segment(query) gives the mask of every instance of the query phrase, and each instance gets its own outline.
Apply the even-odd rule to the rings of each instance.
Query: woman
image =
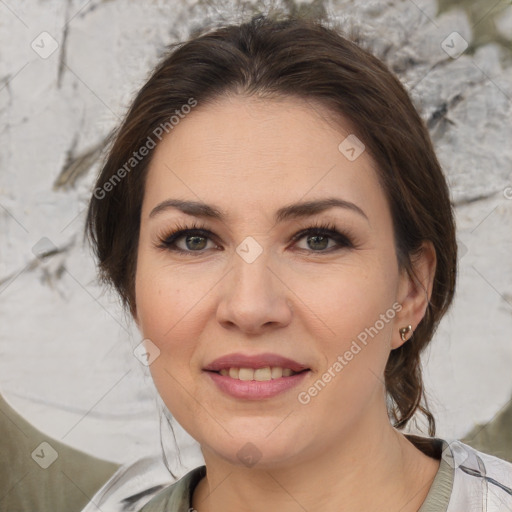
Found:
[[[403,87],[380,61],[333,31],[315,22],[288,18],[280,21],[258,15],[248,23],[220,28],[172,49],[136,97],[114,141],[97,182],[88,212],[88,227],[104,279],[114,285],[145,338],[143,352],[162,400],[176,420],[199,442],[206,463],[155,495],[143,511],[307,510],[488,511],[512,508],[512,465],[464,446],[434,438],[436,425],[424,397],[419,357],[453,299],[456,274],[456,241],[449,192],[427,132]],[[401,433],[416,413],[422,413],[428,424],[429,439]]]

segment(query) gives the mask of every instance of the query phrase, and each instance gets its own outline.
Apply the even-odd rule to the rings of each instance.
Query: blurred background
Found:
[[[82,242],[85,212],[107,135],[122,118],[129,103],[169,44],[187,38],[203,25],[236,20],[277,6],[286,11],[307,13],[335,22],[383,60],[396,72],[408,89],[429,128],[451,188],[457,219],[460,256],[459,284],[454,305],[424,356],[426,389],[438,424],[438,438],[461,438],[473,446],[512,460],[512,7],[510,0],[460,1],[411,0],[379,2],[338,0],[288,1],[96,0],[0,0],[0,392],[15,409],[46,434],[94,455],[121,463],[160,451],[159,403],[148,370],[132,352],[142,339],[112,293],[98,285],[91,250]],[[198,452],[193,440],[175,426],[185,464],[194,467]]]

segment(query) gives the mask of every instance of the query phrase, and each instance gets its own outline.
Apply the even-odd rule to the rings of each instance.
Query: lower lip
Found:
[[[236,398],[257,400],[269,398],[273,397],[298,385],[305,378],[309,371],[305,371],[288,377],[283,377],[267,381],[244,381],[221,375],[215,372],[207,371],[207,373],[220,390],[229,395]]]

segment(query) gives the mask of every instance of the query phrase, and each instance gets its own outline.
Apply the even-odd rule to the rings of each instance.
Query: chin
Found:
[[[276,424],[273,420],[273,426],[269,429],[265,428],[255,429],[253,436],[248,429],[240,430],[238,435],[229,430],[232,436],[224,433],[222,440],[218,439],[216,443],[210,436],[200,443],[206,462],[208,458],[208,452],[213,452],[216,457],[220,457],[228,463],[235,466],[258,469],[275,469],[293,464],[300,456],[300,441],[297,433],[286,430],[277,435]]]

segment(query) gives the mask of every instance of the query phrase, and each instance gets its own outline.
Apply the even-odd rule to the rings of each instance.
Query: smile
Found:
[[[273,397],[298,385],[311,370],[304,364],[278,354],[268,353],[253,354],[233,353],[219,357],[203,368],[203,373],[207,375],[210,380],[222,393],[238,399],[260,400]]]
[[[260,381],[260,382],[273,380],[285,377],[289,377],[300,372],[295,372],[289,368],[275,367],[271,367],[267,366],[267,367],[255,369],[251,368],[244,368],[232,367],[228,369],[223,369],[219,371],[220,375],[243,381]]]
[[[260,400],[272,398],[299,385],[311,370],[303,370],[299,372],[294,372],[289,369],[277,367],[254,369],[250,368],[230,368],[229,370],[213,371],[206,371],[204,372],[219,391],[233,398],[248,400]],[[274,371],[274,377],[271,375]],[[231,372],[234,376],[229,375]]]

